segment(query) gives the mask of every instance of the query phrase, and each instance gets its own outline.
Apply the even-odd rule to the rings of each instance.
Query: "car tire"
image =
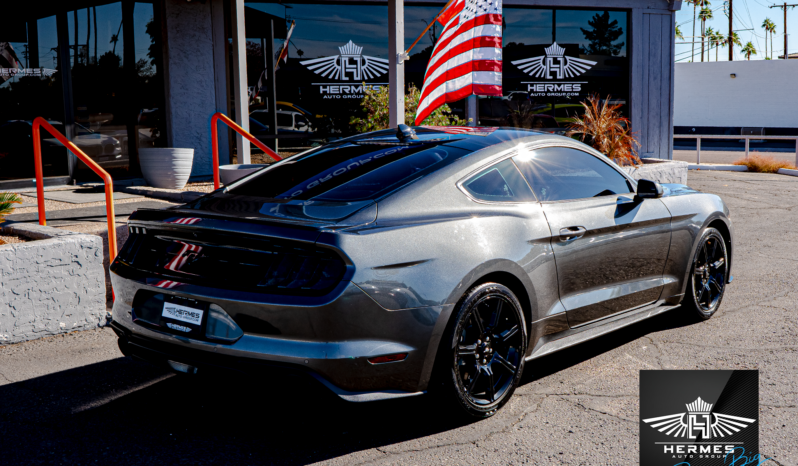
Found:
[[[687,278],[687,286],[683,306],[691,317],[697,320],[706,320],[712,317],[720,306],[725,290],[728,277],[728,257],[725,240],[719,230],[712,228],[707,228],[702,234],[692,260],[689,274]]]
[[[503,285],[495,283],[486,283],[473,287],[458,303],[443,339],[437,360],[436,375],[438,392],[452,408],[467,418],[480,419],[492,416],[510,399],[521,378],[528,341],[526,325],[521,305],[510,289]]]

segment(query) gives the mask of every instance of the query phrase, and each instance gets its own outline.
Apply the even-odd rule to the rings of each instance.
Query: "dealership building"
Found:
[[[139,150],[150,147],[194,148],[193,177],[211,175],[211,116],[216,112],[225,113],[260,139],[286,153],[354,133],[353,119],[362,117],[360,103],[366,90],[388,86],[390,76],[400,70],[406,87],[421,87],[429,55],[442,30],[438,25],[430,29],[399,65],[391,40],[408,48],[440,10],[445,2],[355,1],[280,2],[259,0],[79,0],[6,2],[0,8],[5,23],[0,33],[0,191],[33,185],[34,164],[31,121],[41,115],[117,179],[140,177]],[[454,115],[474,118],[480,126],[499,125],[561,130],[591,93],[621,106],[641,144],[641,157],[672,158],[675,13],[682,1],[652,0],[508,0],[503,3],[503,98],[479,98],[476,115],[466,114],[463,102],[451,104]],[[61,184],[90,179],[94,176],[50,136],[42,134],[45,184]],[[256,148],[227,130],[219,129],[221,162],[258,160]],[[274,72],[265,59],[279,53],[289,35],[287,60]]]

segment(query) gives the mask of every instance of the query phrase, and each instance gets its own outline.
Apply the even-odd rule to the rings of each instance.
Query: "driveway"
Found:
[[[246,384],[231,380],[215,383],[202,379],[181,377],[121,357],[110,329],[90,331],[0,348],[0,444],[4,464],[280,464],[324,463],[329,464],[638,464],[638,404],[639,370],[649,369],[760,369],[760,450],[775,465],[798,465],[798,287],[798,178],[776,175],[721,172],[690,172],[690,186],[721,195],[730,206],[737,236],[732,284],[728,289],[720,312],[709,321],[693,325],[683,319],[680,308],[621,331],[528,364],[523,383],[509,404],[495,417],[463,426],[439,415],[432,401],[423,397],[368,404],[347,404],[320,390],[301,388],[288,379]]]

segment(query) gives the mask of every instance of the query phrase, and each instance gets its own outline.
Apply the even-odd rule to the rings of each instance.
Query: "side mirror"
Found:
[[[636,197],[641,199],[656,198],[661,198],[664,194],[664,190],[662,186],[657,182],[645,179],[638,180]]]

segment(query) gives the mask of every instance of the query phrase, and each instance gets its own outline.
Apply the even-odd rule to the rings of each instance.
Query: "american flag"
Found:
[[[428,64],[415,121],[417,126],[436,109],[446,103],[456,101],[471,95],[479,95],[502,96],[502,0],[455,0],[441,14],[437,19],[444,27],[440,37],[434,48]]]

